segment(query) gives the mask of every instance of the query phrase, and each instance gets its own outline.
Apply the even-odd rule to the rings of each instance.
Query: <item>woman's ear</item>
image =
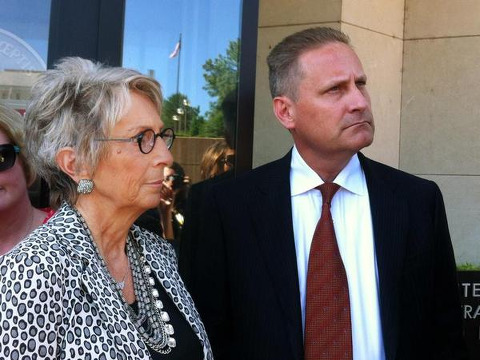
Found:
[[[72,147],[65,147],[60,149],[57,153],[56,158],[56,162],[62,171],[70,177],[76,182],[83,178],[89,178],[88,172],[84,171],[79,172],[77,167],[75,151]]]
[[[283,127],[289,130],[295,129],[294,114],[294,103],[289,97],[285,96],[278,96],[273,99],[273,110],[277,118]]]

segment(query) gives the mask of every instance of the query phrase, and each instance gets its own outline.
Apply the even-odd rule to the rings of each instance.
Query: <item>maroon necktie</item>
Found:
[[[321,191],[323,200],[321,217],[316,227],[311,246],[308,265],[305,323],[305,360],[336,360],[345,359],[352,360],[352,347],[350,309],[347,277],[339,251],[334,230],[332,217],[330,211],[330,205],[333,197],[340,186],[333,183],[325,183],[317,188]]]

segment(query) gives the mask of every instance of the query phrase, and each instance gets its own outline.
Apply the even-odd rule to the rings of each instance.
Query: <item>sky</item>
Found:
[[[129,0],[127,3],[125,21],[123,66],[134,68],[146,74],[153,69],[156,79],[161,83],[166,98],[176,92],[177,84],[178,62],[180,58],[179,83],[179,91],[187,96],[192,106],[199,106],[202,114],[208,109],[208,104],[211,100],[203,88],[205,84],[202,66],[209,58],[213,59],[221,54],[225,54],[229,42],[238,39],[240,31],[240,0],[162,0],[155,1],[146,0]],[[169,56],[173,51],[179,38],[182,33],[182,46],[180,55],[170,60]]]
[[[50,13],[50,0],[0,0],[0,30],[2,30],[0,37],[0,70],[15,67],[15,60],[13,54],[5,44],[22,47],[21,52],[30,53],[32,59],[39,58],[44,61],[39,61],[32,64],[33,70],[45,70],[45,64],[47,63],[48,47],[48,37]],[[22,64],[17,63],[18,69],[22,69]]]
[[[123,66],[135,69],[145,74],[152,74],[161,84],[166,98],[177,91],[177,77],[179,73],[179,91],[187,96],[192,106],[200,106],[200,111],[203,115],[208,109],[211,100],[203,88],[204,84],[202,65],[209,59],[213,59],[226,51],[229,42],[238,39],[240,31],[241,0],[127,0],[124,31],[123,58]],[[9,56],[2,56],[2,44],[13,38],[27,46],[32,54],[32,58],[41,58],[47,64],[50,0],[0,0],[0,69],[12,67]],[[169,57],[179,39],[182,33],[182,47],[180,56],[170,59]],[[39,61],[38,70],[43,70]],[[180,58],[180,69],[178,72],[178,62]],[[6,39],[9,33],[14,35]]]

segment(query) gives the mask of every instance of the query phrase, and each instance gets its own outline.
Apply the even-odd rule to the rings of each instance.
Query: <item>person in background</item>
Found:
[[[24,119],[18,112],[0,103],[0,255],[5,254],[37,227],[47,220],[51,213],[51,209],[36,209],[31,203],[28,192],[28,188],[35,180],[35,173],[30,160],[25,154],[24,143]]]
[[[206,222],[197,235],[198,246],[188,286],[205,323],[216,359],[335,360],[452,360],[467,359],[465,344],[462,334],[462,321],[455,262],[442,195],[439,188],[434,182],[411,175],[367,158],[359,151],[373,143],[374,124],[365,71],[347,36],[338,30],[320,27],[302,30],[287,37],[274,47],[267,58],[274,113],[280,123],[292,135],[294,146],[283,158],[256,168],[232,181],[226,181],[213,186],[207,197]]]
[[[32,89],[32,99],[26,113],[26,141],[27,155],[50,187],[51,204],[59,209],[48,222],[38,228],[8,254],[0,258],[0,358],[73,359],[158,359],[209,360],[213,358],[206,332],[193,302],[177,272],[177,260],[173,249],[165,240],[133,224],[135,219],[146,210],[158,205],[164,178],[164,168],[173,164],[170,149],[175,138],[173,129],[164,127],[161,119],[162,97],[160,86],[156,81],[133,70],[107,67],[81,58],[64,58],[51,70],[47,70]]]
[[[234,150],[229,146],[225,140],[219,140],[208,147],[204,153],[202,159],[200,168],[201,180],[212,178],[230,170],[233,168],[235,159],[234,156]]]
[[[234,178],[235,174],[235,154],[234,150],[236,147],[236,131],[238,98],[238,90],[235,88],[227,93],[221,104],[224,126],[224,136],[225,142],[222,146],[223,149],[228,149],[229,153],[225,152],[222,156],[218,156],[217,175],[211,177],[207,177],[203,180],[190,186],[185,213],[185,224],[182,231],[182,237],[180,243],[179,270],[187,288],[193,287],[201,284],[193,284],[196,280],[195,274],[191,274],[203,261],[203,259],[197,259],[198,252],[197,251],[198,247],[203,246],[202,239],[199,235],[204,233],[203,228],[208,220],[209,214],[206,208],[209,199],[211,187],[218,183]],[[204,173],[209,173],[205,169]]]
[[[188,194],[190,179],[185,174],[183,169],[180,164],[174,162],[171,166],[164,168],[164,180],[163,185],[160,191],[160,201],[157,207],[147,210],[136,219],[135,224],[164,238],[172,244],[178,256],[179,252],[179,244],[184,221],[184,213],[185,205]]]
[[[170,166],[164,168],[164,187],[162,190],[162,198],[158,207],[159,209],[161,223],[166,239],[172,243],[177,253],[179,252],[179,244],[184,223],[184,215],[190,180],[181,165],[175,162]]]

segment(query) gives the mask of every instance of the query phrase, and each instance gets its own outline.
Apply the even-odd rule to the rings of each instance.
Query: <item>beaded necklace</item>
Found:
[[[170,318],[167,312],[163,310],[163,304],[159,297],[158,289],[154,288],[155,282],[154,278],[150,276],[151,270],[144,257],[140,252],[138,245],[129,237],[127,244],[127,255],[131,260],[134,283],[134,289],[138,304],[138,314],[128,305],[128,310],[130,317],[137,328],[143,339],[152,349],[162,354],[167,354],[171,352],[172,348],[176,347],[176,340],[172,336],[174,333],[173,325],[169,324]]]
[[[77,209],[72,207],[80,221],[87,231],[90,240],[93,244],[96,252],[97,257],[104,273],[110,279],[110,284],[118,294],[131,320],[137,329],[142,339],[155,351],[162,354],[169,354],[176,345],[176,340],[172,336],[174,333],[173,325],[169,324],[170,318],[167,312],[163,310],[163,304],[159,297],[158,289],[154,288],[155,282],[154,278],[150,276],[151,269],[142,253],[139,246],[129,233],[127,239],[127,255],[129,264],[133,274],[133,281],[135,294],[138,305],[138,315],[126,301],[122,291],[123,289],[122,282],[117,282],[110,273],[86,222]]]

